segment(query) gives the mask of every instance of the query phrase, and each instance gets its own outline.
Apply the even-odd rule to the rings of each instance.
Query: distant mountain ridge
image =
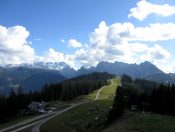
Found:
[[[50,70],[56,70],[60,72],[61,74],[67,78],[71,78],[75,76],[76,72],[76,71],[67,64],[64,62],[35,62],[33,65],[33,67],[38,68]]]
[[[70,78],[85,74],[91,73],[94,72],[107,72],[109,73],[118,75],[127,74],[133,77],[144,78],[151,75],[159,73],[163,74],[164,72],[151,63],[147,61],[144,62],[139,64],[130,64],[122,62],[117,62],[117,61],[112,63],[105,61],[101,61],[103,62],[99,62],[96,67],[94,67],[86,68],[82,67],[76,71],[76,70],[72,68],[64,62],[36,62],[32,64],[22,64],[18,66],[18,65],[13,66],[13,65],[7,67],[9,68],[20,67],[24,67],[34,69],[38,69],[53,70],[58,71],[64,76],[67,78]]]
[[[133,77],[134,78],[141,78],[153,81],[164,83],[175,83],[175,78],[171,76],[170,75],[165,73],[161,70],[151,63],[147,61],[144,62],[139,64],[130,64],[121,62],[117,62],[117,61],[113,63],[107,62],[106,61],[104,62],[105,61],[98,63],[96,67],[92,67],[87,69],[83,68],[84,67],[80,68],[77,72],[77,75],[88,74],[86,73],[97,72],[107,72],[111,74],[120,75],[126,74]]]
[[[19,86],[20,83],[23,86],[25,91],[34,90],[36,90],[40,88],[46,83],[57,83],[65,80],[71,78],[87,74],[94,72],[106,72],[111,74],[120,75],[126,74],[133,77],[134,78],[140,78],[158,82],[163,83],[175,83],[175,74],[167,74],[165,73],[150,62],[146,61],[140,64],[131,64],[120,62],[115,61],[117,62],[112,63],[104,61],[97,64],[97,66],[88,68],[81,67],[79,70],[76,70],[70,67],[70,66],[63,62],[36,62],[33,64],[10,65],[8,65],[5,67],[0,67],[0,93],[6,92],[9,91],[9,88],[15,88]]]
[[[9,93],[9,92],[11,88],[16,89],[20,86],[24,87],[23,88],[23,91],[26,92],[37,90],[39,90],[44,84],[49,83],[57,83],[66,80],[67,78],[62,75],[59,71],[53,70],[39,69],[35,68],[31,68],[19,66],[17,67],[12,67],[4,68],[0,67],[0,94],[4,94]]]
[[[59,71],[61,74],[67,78],[71,78],[75,76],[76,72],[75,74],[76,71],[67,64],[64,62],[35,62],[32,64],[28,64],[26,63],[18,65],[7,65],[6,68],[22,67],[24,67],[33,69],[37,69],[52,70]]]
[[[72,68],[64,62],[36,62],[33,64],[23,64],[19,66],[30,68],[35,68],[49,70],[55,70],[60,72],[60,74],[61,74],[67,78],[77,77],[78,76],[94,72],[107,72],[111,74],[120,75],[127,74],[135,78],[142,78],[154,81],[160,82],[164,82],[175,83],[175,81],[174,74],[167,74],[165,73],[161,70],[151,63],[147,61],[144,62],[139,64],[130,64],[122,62],[118,62],[118,61],[111,63],[112,62],[102,61],[103,62],[99,62],[96,67],[92,67],[88,68],[81,67],[80,69],[76,70]]]

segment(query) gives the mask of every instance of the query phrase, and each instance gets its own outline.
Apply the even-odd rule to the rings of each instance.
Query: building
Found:
[[[30,114],[43,113],[45,113],[45,111],[46,113],[45,108],[48,107],[48,103],[44,102],[38,102],[34,101],[30,103],[27,108],[27,113]]]

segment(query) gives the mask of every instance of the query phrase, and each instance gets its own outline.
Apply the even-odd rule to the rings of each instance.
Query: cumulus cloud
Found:
[[[71,40],[67,40],[69,41],[67,42],[69,47],[72,48],[78,48],[82,47],[82,44],[76,40],[74,39],[69,39]]]
[[[168,51],[159,45],[155,45],[154,47],[150,48],[149,53],[151,55],[153,59],[160,60],[164,60],[169,59],[171,55],[170,54]]]
[[[107,27],[105,22],[103,21],[98,25],[100,26],[93,31],[95,32],[90,33],[90,46],[94,47],[98,47],[101,48],[99,47],[103,48],[106,44],[106,42],[107,38],[106,40],[108,29],[108,27]]]
[[[64,61],[64,54],[60,52],[53,50],[55,49],[49,48],[47,52],[45,53],[44,58],[46,61],[51,62],[60,62]]]
[[[159,15],[164,17],[173,15],[174,13],[175,15],[175,6],[171,6],[167,4],[160,5],[156,4],[153,4],[149,2],[146,0],[142,0],[138,2],[136,7],[130,9],[130,14],[128,15],[129,19],[131,17],[133,17],[141,21],[142,21],[148,16],[152,14]]]
[[[26,39],[27,39],[29,35],[29,31],[27,31],[25,27],[21,26],[16,26],[7,28],[3,26],[0,25],[0,61],[0,65],[13,64],[28,63],[32,63],[35,58],[35,54],[34,50],[28,43]]]
[[[166,63],[166,61],[172,56],[169,52],[159,44],[154,44],[149,46],[145,43],[150,42],[155,42],[164,40],[175,39],[174,31],[175,29],[175,24],[171,23],[162,24],[158,23],[149,25],[145,27],[136,27],[131,23],[115,23],[111,25],[107,26],[103,20],[95,30],[90,33],[88,43],[83,47],[81,43],[74,39],[71,39],[67,42],[70,47],[78,48],[74,53],[70,55],[66,55],[62,53],[51,48],[40,58],[42,61],[49,62],[65,62],[71,66],[75,68],[75,64],[86,67],[96,66],[99,62],[104,61],[112,62],[116,61],[120,61],[130,63],[139,63],[145,61],[149,61],[157,65]]]
[[[45,53],[43,56],[37,56],[35,61],[38,62],[36,61],[47,62],[54,62],[52,63],[57,62],[64,62],[71,66],[72,67],[76,68],[75,67],[74,62],[74,56],[72,55],[66,55],[63,53],[55,50],[51,48],[49,48]]]
[[[167,23],[159,24],[161,23],[149,24],[148,26],[142,27],[136,27],[131,23],[116,23],[109,26],[108,32],[105,32],[109,34],[107,36],[108,38],[112,44],[119,43],[123,43],[126,41],[152,41],[150,42],[157,41],[172,39],[175,39],[175,33],[174,35],[175,28],[175,24],[173,23]],[[102,41],[104,39],[103,37]]]
[[[87,47],[83,47],[77,50],[74,55],[76,61],[77,61],[82,65],[86,67],[94,66],[100,62],[101,61],[110,61],[108,62],[120,61],[130,63],[139,63],[145,61],[150,61],[154,63],[163,62],[171,57],[170,53],[160,45],[156,44],[149,46],[145,43],[148,41],[152,42],[156,41],[163,40],[175,39],[173,32],[169,30],[169,25],[171,25],[170,28],[175,27],[173,24],[159,24],[151,25],[147,27],[136,27],[131,23],[116,23],[109,26],[108,27],[104,21],[102,21],[96,29],[91,33],[90,32],[89,42],[89,46]],[[152,35],[150,39],[150,32],[155,32],[154,36]],[[160,30],[164,30],[165,34],[159,33]],[[145,35],[140,35],[141,32],[145,33],[143,34]],[[159,28],[159,31],[155,31]],[[157,27],[155,26],[160,25]]]
[[[170,58],[171,55],[170,54],[168,51],[159,45],[155,44],[157,45],[155,45],[152,47],[148,48],[146,53],[141,56],[140,57],[141,60],[145,60],[153,62],[156,61],[160,62],[161,60],[162,62]]]
[[[139,27],[135,28],[134,32],[132,33],[134,37],[130,39],[133,40],[148,41],[160,41],[164,40],[175,39],[175,34],[173,33],[175,29],[175,24],[173,23],[165,23],[163,24],[157,23],[153,24],[148,25],[150,26],[144,27]]]
[[[175,39],[174,30],[175,32],[175,24],[171,23],[162,24],[158,23],[149,25],[145,27],[136,27],[131,23],[115,23],[108,26],[103,20],[99,25],[94,31],[90,33],[88,42],[86,45],[82,46],[81,42],[79,42],[75,39],[71,39],[67,41],[69,47],[78,48],[73,54],[67,55],[61,52],[55,50],[51,48],[48,49],[43,56],[36,56],[33,48],[28,44],[27,40],[29,33],[24,27],[20,26],[16,26],[8,28],[1,26],[0,27],[0,65],[10,64],[31,63],[35,60],[36,61],[51,62],[64,62],[72,67],[76,68],[75,64],[79,63],[77,65],[87,67],[98,65],[97,64],[102,61],[106,61],[110,62],[119,61],[130,63],[139,63],[147,60],[152,62],[157,65],[161,64],[164,71],[169,71],[165,67],[167,60],[172,56],[167,50],[157,43],[157,42],[164,40],[164,41],[172,39]],[[156,43],[148,46],[146,42],[156,42]]]

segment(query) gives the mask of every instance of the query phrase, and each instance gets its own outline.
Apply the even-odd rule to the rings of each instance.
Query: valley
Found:
[[[57,117],[55,117],[41,126],[41,131],[48,131],[53,132],[58,130],[61,131],[68,131],[72,130],[79,131],[98,131],[102,130],[105,124],[106,118],[107,120],[108,112],[109,109],[112,105],[112,101],[115,95],[112,94],[115,93],[116,89],[119,84],[120,81],[118,77],[117,79],[114,79],[110,80],[110,84],[109,86],[105,86],[96,91],[84,98],[90,100],[90,102],[88,102],[70,110]],[[94,94],[96,95],[94,99],[92,99],[92,96],[90,96]],[[105,92],[107,88],[109,90],[106,94]]]
[[[161,104],[164,106],[160,106],[158,101],[155,97],[153,104],[156,107],[151,107],[152,111],[151,113],[149,109],[150,103],[150,95],[153,99],[156,93],[156,97],[159,98],[158,96],[162,86],[164,87],[171,87],[171,85],[160,85],[155,82],[150,81],[141,79],[132,79],[129,75],[117,76],[112,76],[106,73],[92,73],[68,80],[61,84],[64,86],[70,84],[66,91],[68,95],[73,97],[73,99],[63,100],[58,100],[50,101],[49,103],[56,107],[58,110],[43,114],[24,117],[10,121],[8,123],[0,125],[0,132],[6,132],[10,131],[17,132],[54,132],[61,131],[65,132],[69,131],[73,131],[77,132],[82,131],[88,132],[95,131],[113,132],[115,131],[124,132],[137,131],[152,132],[156,131],[169,132],[175,130],[175,119],[173,115],[173,110],[174,108],[172,105],[166,102]],[[92,83],[96,84],[101,77],[102,81],[105,77],[107,80],[106,84],[96,89],[93,89],[93,92],[90,92],[86,95],[84,95],[85,91],[80,92],[80,95],[76,96],[72,93],[72,95],[70,95],[70,87],[74,86],[77,83],[80,87],[84,82],[86,80],[90,81],[87,83]],[[58,88],[59,84],[55,84],[55,85],[47,86],[47,89],[51,92],[55,86]],[[169,89],[174,91],[174,85],[172,85],[172,89],[170,88],[166,88],[164,93],[167,93]],[[133,111],[130,106],[135,106],[136,109]],[[171,109],[160,109],[165,106]],[[79,90],[75,86],[74,91]],[[47,99],[50,93],[48,93],[45,99]],[[160,114],[164,111],[165,115]],[[111,119],[114,120],[111,124]],[[172,115],[166,114],[168,112]],[[154,87],[158,87],[155,89],[154,91]],[[157,88],[157,92],[154,92]],[[167,100],[163,99],[168,102],[168,97]],[[111,116],[111,111],[112,113],[112,119]],[[145,101],[148,103],[143,103]],[[125,95],[121,94],[124,93]]]
[[[0,132],[175,132],[175,44],[175,0],[0,0]]]
[[[33,64],[10,65],[4,67],[0,67],[0,94],[3,95],[8,95],[13,88],[16,92],[19,87],[22,87],[23,92],[27,93],[31,91],[32,92],[41,90],[42,86],[46,84],[50,84],[55,83],[62,82],[68,79],[69,79],[83,75],[90,74],[94,72],[108,72],[106,73],[122,76],[120,75],[126,74],[134,78],[140,78],[152,81],[155,81],[159,83],[168,83],[172,84],[175,83],[175,78],[172,73],[168,74],[164,72],[150,62],[146,61],[140,64],[131,64],[120,62],[113,62],[113,63],[102,61],[97,64],[96,67],[91,67],[87,68],[81,67],[82,68],[76,70],[72,68],[67,64],[63,62],[56,63],[48,62],[47,63],[41,62],[37,62]]]
[[[11,131],[15,131],[30,132],[31,130],[35,131],[39,131],[41,126],[41,131],[45,131],[46,127],[49,131],[53,132],[59,129],[62,131],[68,131],[71,129],[76,129],[69,124],[73,123],[75,120],[79,123],[78,124],[74,124],[80,126],[80,128],[75,128],[78,129],[84,129],[87,122],[93,125],[87,130],[89,131],[94,130],[96,129],[98,124],[94,125],[94,121],[98,120],[100,124],[99,124],[102,128],[103,127],[105,123],[107,117],[108,111],[112,104],[112,101],[115,95],[114,94],[116,90],[116,89],[120,82],[120,78],[115,78],[117,79],[113,79],[109,80],[110,84],[108,86],[104,86],[101,88],[88,95],[79,97],[77,99],[67,102],[61,102],[61,104],[69,104],[70,106],[62,110],[40,116],[22,121],[20,124],[20,122],[15,125],[13,125],[10,127],[4,128],[0,131],[5,132],[11,130]],[[109,90],[107,93],[104,91]],[[91,111],[91,108],[95,110]],[[59,124],[58,126],[58,122],[62,122]],[[95,95],[95,97],[92,96]],[[64,125],[61,124],[64,123]],[[100,129],[98,130],[102,129],[101,127]],[[78,118],[79,120],[76,119]]]

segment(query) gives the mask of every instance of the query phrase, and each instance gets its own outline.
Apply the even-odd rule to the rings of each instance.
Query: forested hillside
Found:
[[[135,110],[145,112],[151,112],[161,114],[171,115],[175,116],[175,105],[174,107],[175,101],[175,86],[173,83],[172,85],[168,84],[157,84],[157,83],[141,79],[137,79],[133,80],[130,76],[125,75],[123,76],[122,77],[122,86],[118,87],[116,91],[116,95],[113,103],[113,107],[111,111],[109,112],[108,123],[109,123],[115,120],[120,117],[123,113],[125,109],[131,109],[134,107]]]
[[[19,87],[17,91],[12,90],[9,97],[1,96],[0,97],[0,123],[6,122],[15,117],[18,116],[19,110],[25,109],[30,102],[33,101],[45,101],[64,100],[68,100],[72,99],[81,95],[85,95],[103,86],[104,85],[108,84],[108,80],[114,77],[114,76],[107,73],[93,73],[91,74],[85,75],[62,82],[62,83],[46,85],[42,87],[41,91],[30,92],[28,93],[23,93],[22,88],[23,87]]]

